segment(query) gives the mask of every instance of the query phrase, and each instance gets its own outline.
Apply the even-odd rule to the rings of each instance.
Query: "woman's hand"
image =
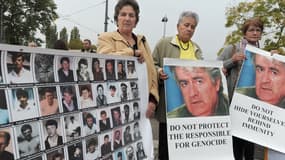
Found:
[[[236,63],[236,62],[244,60],[246,57],[244,53],[237,53],[233,54],[232,58],[231,58],[234,63]]]
[[[168,79],[168,75],[164,73],[163,68],[159,68],[158,71],[159,77],[161,80],[165,80]]]
[[[146,117],[149,118],[153,117],[155,112],[156,106],[153,102],[149,101],[151,102],[148,102],[148,107],[146,113]]]
[[[141,63],[145,62],[144,61],[144,57],[143,54],[141,50],[135,50],[134,52],[134,56],[137,57],[138,57],[138,61]]]

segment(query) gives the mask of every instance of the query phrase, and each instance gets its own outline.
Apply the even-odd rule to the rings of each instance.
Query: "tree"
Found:
[[[36,33],[39,31],[44,34],[46,30],[51,24],[51,22],[55,20],[58,16],[55,11],[57,7],[53,0],[0,0],[1,4],[1,14],[3,18],[2,20],[3,24],[3,29],[5,37],[4,38],[5,42],[11,44],[27,44],[29,40],[35,40],[38,45],[43,41],[40,38],[36,37]]]
[[[56,25],[51,25],[53,26],[50,26],[47,28],[45,36],[46,36],[46,48],[53,48],[54,46],[54,44],[58,38],[57,28]]]
[[[60,31],[60,35],[59,39],[63,40],[65,43],[66,44],[68,44],[68,36],[66,27],[65,27]]]
[[[72,49],[81,49],[82,47],[82,43],[80,39],[79,29],[76,27],[74,27],[71,31],[69,44],[69,48]]]
[[[234,44],[242,38],[242,33],[240,29],[245,20],[251,17],[259,17],[264,23],[265,28],[263,37],[265,37],[264,45],[264,49],[267,50],[277,49],[284,54],[285,40],[285,30],[284,32],[285,24],[285,0],[256,0],[251,2],[241,2],[236,6],[228,8],[226,12],[227,18],[226,27],[231,27],[236,26],[238,30],[234,30],[231,34],[227,36],[225,44]]]

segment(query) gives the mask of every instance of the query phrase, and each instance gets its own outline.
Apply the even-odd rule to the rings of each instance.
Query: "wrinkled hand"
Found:
[[[153,117],[155,112],[156,106],[153,102],[148,102],[148,107],[146,113],[146,117],[149,118]]]
[[[275,54],[279,54],[279,51],[277,50],[271,50],[270,53],[271,51],[271,55]]]
[[[134,55],[136,57],[137,57],[139,62],[142,63],[144,62],[144,58],[143,54],[141,50],[135,50]]]
[[[228,75],[227,70],[227,69],[223,67],[222,70],[222,71],[226,77]]]
[[[165,80],[168,79],[168,75],[164,73],[163,68],[159,68],[158,72],[159,76],[159,77],[161,80]]]
[[[237,53],[233,55],[232,58],[231,58],[233,62],[236,62],[246,59],[246,57],[244,53]]]

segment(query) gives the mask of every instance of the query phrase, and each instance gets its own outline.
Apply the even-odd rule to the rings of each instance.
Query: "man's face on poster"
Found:
[[[88,150],[90,153],[94,153],[96,149],[96,146],[92,144],[90,146],[89,144]]]
[[[93,119],[94,118],[90,117],[86,119],[87,126],[90,127],[92,126],[94,122],[93,123]]]
[[[107,62],[107,72],[112,73],[113,73],[113,64],[111,62]]]
[[[260,55],[256,54],[255,60],[256,70],[256,94],[259,99],[274,105],[278,104],[285,96],[285,64],[276,60],[270,59]]]
[[[64,60],[61,65],[62,65],[62,67],[64,71],[68,71],[70,67],[70,65],[68,61]]]
[[[69,104],[73,101],[72,100],[73,95],[67,92],[64,92],[63,96],[64,100],[67,104]]]
[[[52,92],[46,92],[45,95],[45,97],[49,105],[52,105],[53,103],[53,101],[54,97]]]
[[[208,73],[205,69],[206,68],[192,67],[175,67],[175,71],[177,80],[182,93],[187,110],[194,116],[209,116],[213,114],[215,110],[218,100],[218,93],[220,86],[220,80],[216,80],[216,82],[213,81]]]
[[[56,133],[57,127],[54,125],[48,125],[47,128],[47,132],[49,137],[52,137],[56,135]]]
[[[18,70],[22,69],[24,60],[23,56],[18,56],[20,57],[17,57],[14,63],[16,67]]]
[[[32,130],[31,129],[27,129],[23,131],[22,134],[25,139],[28,140],[32,139]]]
[[[22,96],[19,97],[20,106],[25,107],[27,106],[28,102],[28,97],[22,95]]]
[[[88,99],[90,96],[90,91],[89,93],[88,89],[84,89],[83,91],[82,89],[82,98],[84,99]]]

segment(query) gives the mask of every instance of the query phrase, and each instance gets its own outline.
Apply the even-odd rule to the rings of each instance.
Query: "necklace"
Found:
[[[186,48],[183,47],[183,45],[180,40],[178,40],[179,42],[180,48],[181,48],[186,51],[187,50],[188,50],[190,46],[189,41],[187,44]]]

